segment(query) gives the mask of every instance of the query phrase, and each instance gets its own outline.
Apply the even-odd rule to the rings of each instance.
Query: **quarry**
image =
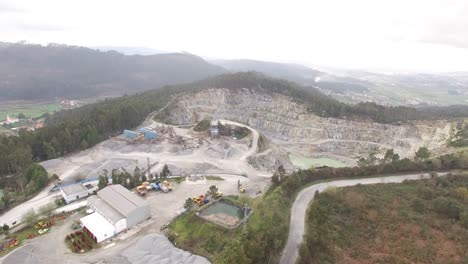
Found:
[[[213,88],[194,93],[183,95],[172,103],[166,110],[160,113],[161,118],[173,124],[184,125],[196,123],[203,119],[224,119],[233,120],[251,126],[268,139],[271,147],[265,158],[266,151],[250,158],[249,162],[255,167],[264,168],[267,161],[270,167],[281,163],[290,168],[290,161],[286,154],[292,154],[299,157],[316,158],[328,158],[339,161],[348,165],[355,165],[360,156],[366,156],[372,152],[382,155],[386,149],[392,149],[402,157],[411,157],[419,147],[425,146],[431,149],[438,149],[445,146],[451,132],[451,124],[447,121],[416,121],[399,125],[381,124],[366,120],[360,121],[319,117],[309,112],[306,105],[295,99],[282,95],[271,93],[263,93],[256,89],[248,89],[234,90],[218,88]]]

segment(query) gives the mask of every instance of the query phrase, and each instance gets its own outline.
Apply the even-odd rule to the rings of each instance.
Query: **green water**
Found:
[[[218,202],[216,203],[211,205],[201,212],[199,213],[203,216],[205,216],[217,214],[227,214],[227,215],[240,218],[240,216],[244,214],[243,213],[242,209],[233,205],[223,202]]]
[[[315,159],[303,157],[304,156],[298,156],[291,154],[290,153],[289,158],[292,164],[301,168],[302,169],[308,169],[312,167],[319,167],[323,166],[334,167],[346,167],[346,164],[337,160],[332,159],[328,158],[315,158]]]

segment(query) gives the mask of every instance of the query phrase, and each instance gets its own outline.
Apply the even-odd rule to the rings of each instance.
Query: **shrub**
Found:
[[[450,218],[454,219],[459,220],[463,211],[463,207],[460,203],[456,202],[444,197],[438,197],[434,202],[434,210],[439,213],[447,216]]]

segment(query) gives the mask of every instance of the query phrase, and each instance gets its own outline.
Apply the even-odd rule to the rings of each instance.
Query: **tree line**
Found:
[[[107,170],[103,170],[103,171],[99,176],[98,185],[99,189],[105,188],[109,183],[109,177],[112,181],[112,184],[118,184],[122,185],[128,189],[132,189],[138,186],[147,181],[152,182],[156,182],[161,179],[165,179],[172,174],[166,163],[162,170],[159,174],[157,173],[150,173],[143,171],[137,166],[134,169],[133,173],[129,173],[126,169],[122,168],[118,169],[113,169],[110,176]]]

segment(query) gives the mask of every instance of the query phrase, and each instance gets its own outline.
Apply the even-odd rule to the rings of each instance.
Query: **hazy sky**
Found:
[[[243,58],[302,63],[308,65],[318,65],[347,68],[390,70],[435,71],[468,71],[468,0],[327,0],[315,1],[233,0],[229,1],[215,0],[116,1],[92,0],[69,1],[63,0],[0,0],[0,41],[15,42],[21,40],[45,44],[51,42],[90,46],[108,45],[117,46],[142,46],[171,51],[186,51],[199,55],[214,58]]]

